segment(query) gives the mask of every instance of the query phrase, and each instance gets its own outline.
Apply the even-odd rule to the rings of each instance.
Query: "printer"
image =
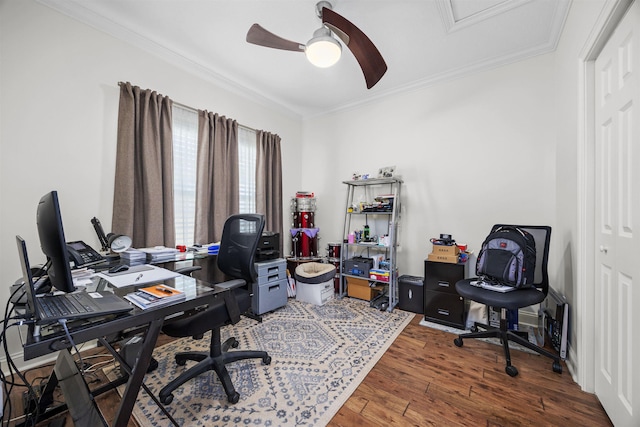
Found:
[[[256,261],[263,261],[267,260],[276,259],[280,257],[280,233],[265,231],[262,235],[258,244],[256,252]]]

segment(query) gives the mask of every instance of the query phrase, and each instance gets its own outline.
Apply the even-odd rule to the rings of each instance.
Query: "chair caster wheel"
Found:
[[[562,374],[562,365],[558,362],[553,362],[552,367],[553,371],[556,373]]]
[[[172,402],[174,397],[173,394],[170,394],[166,396],[160,396],[160,400],[163,405],[168,405]]]
[[[463,341],[460,337],[454,339],[454,344],[458,347],[462,347],[463,345]]]
[[[264,365],[270,365],[270,364],[272,360],[271,356],[266,356],[262,358],[262,361]]]
[[[477,332],[478,332],[478,327],[475,325],[474,325],[470,327],[470,331],[474,333]]]
[[[177,365],[182,366],[186,365],[186,360],[182,358],[177,358],[177,356],[175,360]]]
[[[238,348],[239,346],[239,341],[236,339],[234,339],[231,343],[231,347],[234,348]]]
[[[518,371],[516,367],[511,365],[507,366],[506,366],[505,370],[508,375],[512,377],[514,377],[518,375]]]
[[[240,394],[237,392],[232,393],[234,394],[228,395],[228,402],[232,404],[236,404],[239,400],[240,398]]]

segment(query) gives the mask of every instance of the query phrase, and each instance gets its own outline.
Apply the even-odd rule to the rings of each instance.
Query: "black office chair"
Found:
[[[271,364],[271,357],[264,351],[228,351],[231,347],[236,348],[239,342],[233,337],[221,342],[221,327],[239,321],[239,314],[247,311],[251,306],[251,293],[243,286],[250,286],[256,279],[254,259],[258,243],[264,227],[264,216],[255,214],[238,214],[228,218],[224,225],[217,261],[219,270],[233,279],[216,285],[230,287],[235,297],[225,303],[223,299],[210,305],[204,310],[185,318],[167,324],[162,328],[163,332],[172,337],[184,337],[191,336],[201,339],[205,332],[211,330],[211,339],[209,352],[186,352],[176,354],[175,358],[177,365],[185,365],[187,360],[193,360],[199,362],[162,388],[158,396],[163,404],[169,404],[173,399],[173,391],[191,379],[210,370],[214,370],[220,379],[230,403],[237,403],[240,397],[233,385],[225,364],[248,358],[261,358],[264,364]]]
[[[546,298],[549,287],[549,283],[547,267],[551,232],[551,226],[519,226],[534,236],[536,247],[536,263],[533,287],[503,293],[485,289],[469,284],[478,278],[465,279],[457,282],[455,286],[459,295],[465,298],[501,310],[500,329],[481,324],[473,325],[471,333],[460,334],[454,341],[455,345],[459,347],[463,347],[463,340],[467,338],[482,338],[493,337],[500,338],[503,345],[506,361],[506,373],[513,377],[519,374],[517,368],[511,364],[511,360],[508,341],[513,341],[540,354],[553,359],[552,368],[554,372],[562,373],[562,368],[559,356],[535,345],[519,335],[516,331],[507,330],[507,310],[514,310],[540,303]],[[492,232],[504,225],[497,224],[492,228]],[[484,329],[484,331],[478,331],[478,326]]]

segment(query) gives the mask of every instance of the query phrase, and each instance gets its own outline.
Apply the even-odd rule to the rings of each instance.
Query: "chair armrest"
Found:
[[[197,271],[202,269],[201,266],[188,266],[190,267],[185,267],[177,269],[174,271],[177,273],[185,275],[190,276],[192,272]]]

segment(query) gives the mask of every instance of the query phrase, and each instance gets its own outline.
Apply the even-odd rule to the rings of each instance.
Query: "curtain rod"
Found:
[[[182,108],[190,110],[191,110],[197,113],[198,109],[192,107],[172,100],[172,103]],[[245,125],[239,123],[238,126],[254,132],[258,132],[258,130]],[[122,82],[117,82],[118,86],[121,86],[126,83]]]

